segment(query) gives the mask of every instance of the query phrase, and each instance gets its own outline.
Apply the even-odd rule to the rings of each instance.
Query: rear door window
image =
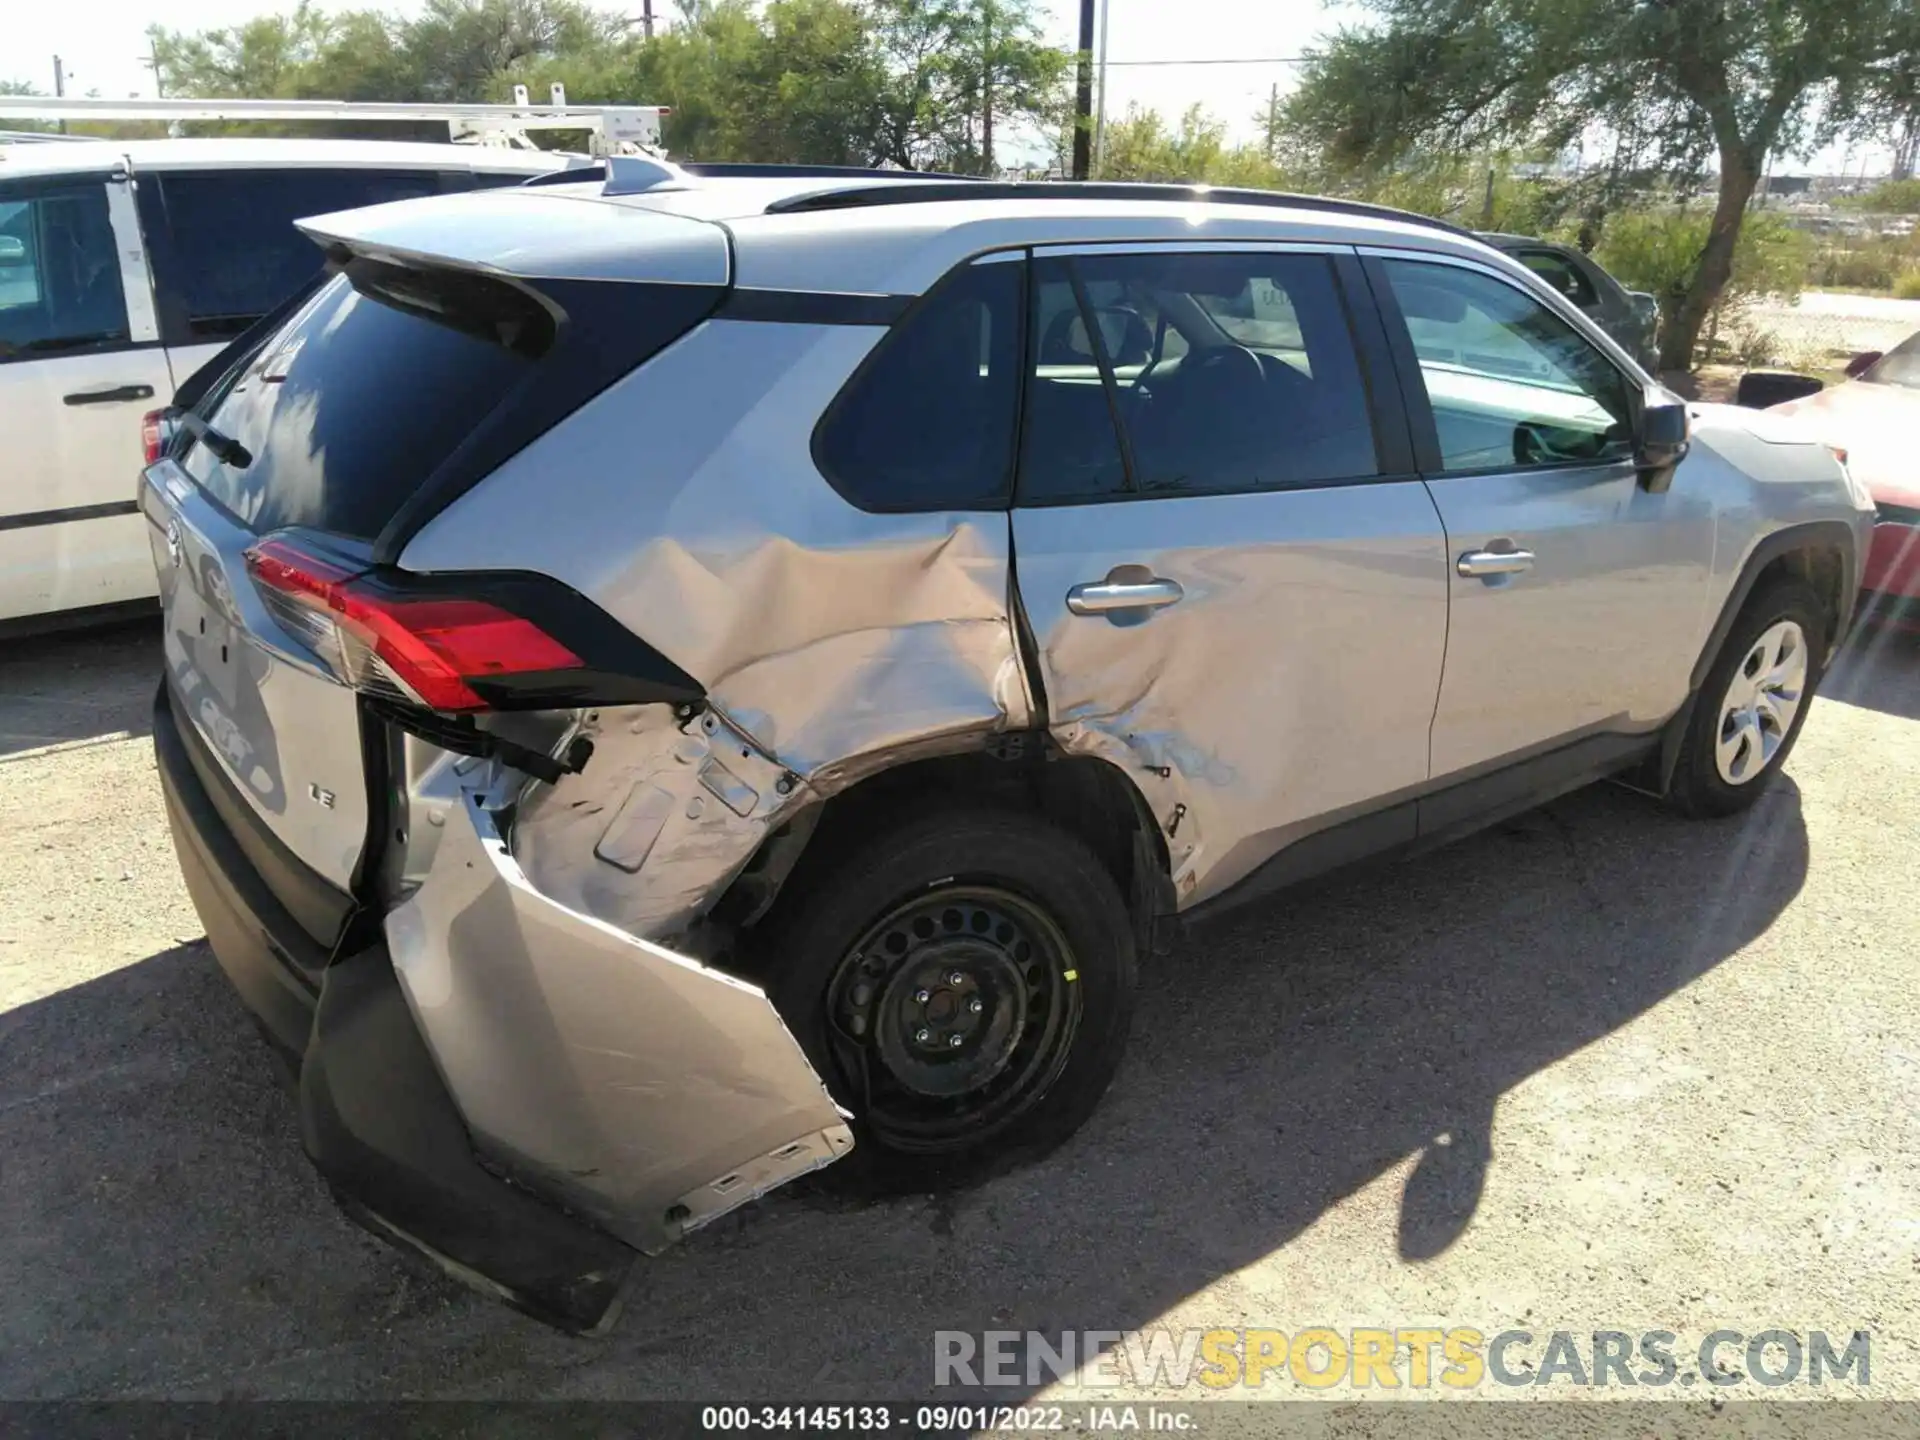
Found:
[[[844,497],[864,509],[886,511],[1004,508],[1010,496],[1015,422],[1021,367],[1022,264],[1005,261],[970,265],[941,283],[887,335],[823,418],[813,446],[817,465]]]
[[[95,180],[62,185],[0,186],[0,362],[125,345],[129,340],[128,317],[104,184]]]
[[[154,242],[163,341],[177,346],[232,338],[300,289],[322,267],[323,254],[292,222],[304,217],[439,193],[445,188],[468,188],[468,176],[425,170],[289,168],[162,174],[141,181],[158,195],[143,217]]]
[[[1306,253],[1166,251],[1036,259],[1033,286],[1038,344],[1028,388],[1020,478],[1022,504],[1091,500],[1123,494],[1232,493],[1370,479],[1378,473],[1372,418],[1341,294],[1328,256]]]

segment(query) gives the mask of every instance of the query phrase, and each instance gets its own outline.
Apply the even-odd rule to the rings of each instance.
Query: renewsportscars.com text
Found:
[[[1308,1328],[1290,1332],[1263,1328],[1106,1331],[941,1331],[934,1334],[934,1384],[939,1387],[1133,1386],[1208,1391],[1287,1385],[1308,1388],[1471,1389],[1483,1386],[1650,1387],[1730,1386],[1748,1382],[1767,1387],[1871,1384],[1871,1336],[1862,1329],[1831,1339],[1827,1332],[1713,1330],[1694,1339],[1668,1331],[1484,1331],[1472,1327]]]

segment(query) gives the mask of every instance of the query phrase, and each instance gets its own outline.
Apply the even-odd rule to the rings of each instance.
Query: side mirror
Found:
[[[1844,373],[1848,379],[1856,379],[1879,361],[1884,353],[1880,351],[1866,351],[1855,354],[1845,367]]]
[[[1650,493],[1665,493],[1670,486],[1675,469],[1690,449],[1690,419],[1685,403],[1660,390],[1649,390],[1636,429],[1634,458],[1641,488]]]

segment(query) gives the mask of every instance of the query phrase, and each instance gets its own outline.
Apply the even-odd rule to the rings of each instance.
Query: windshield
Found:
[[[1885,355],[1861,375],[1861,379],[1870,383],[1894,385],[1920,390],[1920,332],[1917,332]]]

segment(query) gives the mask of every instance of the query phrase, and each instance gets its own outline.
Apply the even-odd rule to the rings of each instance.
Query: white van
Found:
[[[567,164],[559,154],[482,146],[354,140],[177,139],[0,145],[0,633],[92,621],[151,606],[156,587],[145,530],[133,496],[144,440],[157,441],[157,411],[195,370],[243,330],[301,288],[322,267],[322,253],[291,223],[297,218],[397,200],[512,184]]]

